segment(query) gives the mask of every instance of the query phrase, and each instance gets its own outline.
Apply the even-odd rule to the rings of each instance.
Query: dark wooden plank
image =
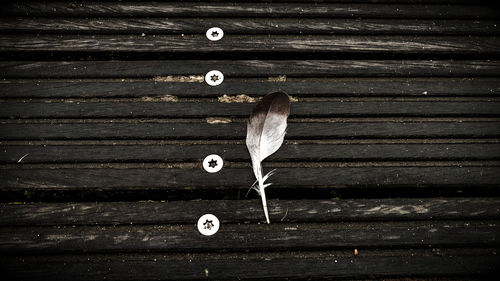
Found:
[[[51,51],[84,52],[107,51],[119,52],[123,51],[134,52],[186,52],[200,54],[208,54],[216,52],[265,52],[269,53],[288,52],[330,52],[360,54],[365,53],[390,54],[412,54],[475,55],[479,54],[488,55],[500,55],[500,41],[497,37],[469,36],[447,36],[443,37],[435,36],[348,36],[344,35],[334,36],[307,35],[301,36],[274,35],[270,36],[257,35],[253,36],[237,35],[226,35],[222,40],[214,42],[209,41],[204,35],[161,35],[151,36],[129,35],[0,35],[0,51],[6,52],[19,51]]]
[[[124,118],[131,117],[135,118],[148,117],[152,118],[159,117],[207,117],[216,115],[222,117],[248,117],[255,106],[251,103],[227,103],[198,101],[192,102],[119,102],[97,101],[93,102],[79,101],[60,102],[56,101],[35,102],[19,101],[21,102],[0,101],[0,118]],[[293,103],[291,109],[291,117],[331,117],[354,116],[418,116],[422,117],[431,116],[500,116],[500,101],[495,100],[483,101],[441,101],[437,100],[415,101],[351,101],[347,99],[334,101],[301,102]]]
[[[498,76],[500,72],[500,62],[493,60],[482,61],[478,60],[326,60],[228,60],[221,61],[212,60],[153,60],[149,61],[0,61],[0,77],[9,78],[129,78],[133,77],[146,78],[173,75],[201,75],[215,69],[222,71],[226,79],[234,77],[263,77],[285,75],[289,77],[376,77],[380,76],[399,77],[421,77],[438,76],[465,77]]]
[[[210,278],[220,280],[230,280],[237,276],[243,279],[263,279],[290,278],[296,280],[335,278],[357,278],[394,277],[399,279],[404,276],[407,281],[427,280],[441,281],[449,280],[440,278],[457,276],[461,277],[475,275],[472,279],[492,277],[496,274],[497,265],[500,261],[495,249],[483,249],[449,250],[441,249],[437,254],[427,250],[383,251],[362,250],[358,256],[354,256],[352,251],[333,251],[268,253],[188,254],[162,253],[99,255],[80,255],[8,256],[0,257],[2,265],[6,268],[4,274],[20,280],[102,280],[104,276],[108,280],[137,280],[137,275],[146,280],[194,280]],[[440,277],[427,279],[430,275]],[[419,279],[412,279],[416,275]]]
[[[124,34],[128,33],[165,34],[173,33],[178,34],[205,34],[206,30],[214,26],[222,28],[226,34],[368,34],[372,35],[379,34],[409,34],[432,35],[492,35],[500,32],[496,26],[500,22],[484,20],[415,20],[402,19],[398,20],[378,19],[346,19],[316,18],[312,19],[304,18],[130,18],[126,19],[114,18],[19,18],[2,18],[0,22],[0,30],[9,32],[48,33],[89,33],[96,34],[103,33]]]
[[[25,155],[21,163],[78,163],[135,162],[157,162],[168,161],[172,162],[189,161],[197,161],[205,157],[208,152],[217,154],[227,161],[249,161],[249,156],[246,146],[242,144],[189,144],[131,143],[127,144],[119,143],[104,144],[89,142],[78,144],[45,144],[33,145],[29,144],[21,145],[0,144],[0,162],[7,163],[16,163]],[[312,144],[305,144],[289,142],[282,146],[278,152],[269,157],[269,161],[373,161],[388,160],[392,161],[401,160],[409,161],[422,160],[493,160],[500,159],[500,146],[499,142],[487,143],[476,142],[462,143],[391,143],[391,141],[384,143],[329,143],[322,140],[322,143]]]
[[[498,12],[487,6],[443,5],[405,5],[389,4],[385,5],[369,4],[356,4],[338,3],[332,4],[324,3],[306,4],[302,3],[298,4],[294,3],[283,5],[279,3],[269,3],[263,4],[233,2],[229,3],[201,3],[179,2],[175,3],[161,2],[122,2],[118,3],[102,2],[79,2],[69,6],[67,2],[18,2],[8,3],[2,7],[0,15],[17,16],[69,16],[88,17],[92,16],[103,17],[125,16],[132,17],[142,16],[151,17],[170,17],[174,16],[201,17],[213,16],[218,17],[228,16],[233,17],[242,17],[246,16],[259,17],[275,17],[284,16],[291,17],[295,16],[306,17],[338,17],[357,18],[362,17],[375,18],[379,17],[388,18],[493,18],[498,17]]]
[[[14,139],[18,140],[27,139],[175,139],[196,138],[219,139],[242,139],[246,134],[246,124],[242,122],[217,124],[196,121],[182,122],[159,122],[155,120],[130,120],[125,121],[113,120],[92,122],[91,120],[60,122],[52,120],[47,123],[12,123],[6,120],[0,123],[1,139]],[[497,120],[491,121],[454,119],[446,121],[420,119],[406,121],[396,119],[361,121],[354,119],[327,119],[322,122],[310,122],[290,123],[287,132],[287,138],[415,138],[429,137],[431,138],[446,137],[463,138],[500,137],[500,124]]]
[[[61,80],[57,81],[49,80],[20,80],[5,80],[0,82],[0,97],[129,97],[162,96],[166,94],[182,97],[218,97],[224,94],[231,95],[245,94],[251,96],[261,96],[274,91],[281,90],[293,96],[485,96],[492,97],[500,94],[500,79],[496,78],[343,78],[321,79],[290,79],[285,82],[271,82],[261,79],[244,79],[228,78],[218,87],[208,87],[205,83],[167,82],[157,82],[150,80]]]
[[[174,191],[179,190],[211,190],[224,189],[229,193],[233,192],[238,193],[238,189],[243,187],[245,192],[255,179],[250,167],[240,168],[225,167],[216,174],[209,174],[202,169],[201,162],[180,168],[173,165],[156,165],[149,166],[142,164],[118,164],[62,167],[58,166],[12,166],[2,167],[0,175],[0,188],[2,192],[33,190],[50,192],[59,191],[97,191],[110,190],[114,191],[127,190],[131,191],[152,190]],[[332,188],[397,188],[446,188],[465,187],[469,188],[496,187],[500,184],[500,176],[498,164],[476,164],[471,166],[466,163],[417,163],[404,164],[398,163],[388,163],[384,165],[379,163],[337,163],[331,166],[324,163],[319,165],[295,164],[300,167],[286,167],[286,165],[264,165],[266,171],[277,167],[277,173],[271,179],[273,192],[286,192],[287,189],[296,187],[307,188],[323,187]]]
[[[260,200],[201,200],[199,201],[139,202],[50,203],[0,204],[0,226],[48,226],[77,225],[160,224],[176,224],[180,223],[191,224],[197,221],[201,214],[206,211],[215,215],[224,223],[262,222],[262,210]],[[385,221],[402,220],[491,219],[500,217],[500,198],[432,198],[414,199],[398,198],[396,199],[312,200],[272,200],[268,202],[270,218],[273,223],[288,222],[308,222]]]
[[[222,224],[219,230],[212,239],[208,239],[199,233],[195,226],[196,220],[188,225],[101,226],[25,227],[0,227],[0,250],[5,254],[38,254],[83,253],[135,252],[158,251],[170,252],[187,251],[193,252],[202,251],[220,252],[227,251],[259,251],[315,249],[347,248],[422,247],[499,246],[496,235],[500,230],[499,221],[394,222],[358,223],[286,224]]]

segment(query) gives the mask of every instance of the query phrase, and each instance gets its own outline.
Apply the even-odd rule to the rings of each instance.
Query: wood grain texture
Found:
[[[218,139],[242,139],[246,134],[246,123],[211,124],[195,122],[191,123],[178,122],[170,123],[137,121],[132,123],[116,120],[112,122],[62,122],[52,121],[48,123],[8,123],[4,121],[0,123],[1,139],[14,139],[18,140],[33,139],[176,139],[195,138]],[[425,137],[436,138],[440,137],[469,138],[500,137],[500,123],[496,121],[466,121],[460,120],[443,122],[437,121],[425,122],[424,120],[415,122],[387,121],[368,121],[358,122],[354,119],[350,121],[341,120],[323,123],[310,122],[288,123],[287,138],[305,138],[309,139],[326,138],[421,138]]]
[[[257,5],[250,3],[233,2],[229,3],[200,3],[180,2],[176,3],[152,2],[123,2],[119,3],[99,2],[79,2],[70,5],[66,2],[18,2],[5,4],[0,15],[17,16],[47,16],[100,17],[138,17],[156,17],[206,17],[210,16],[217,17],[244,17],[248,16],[257,17],[279,17],[284,16],[291,17],[295,16],[306,17],[332,17],[357,18],[361,17],[374,18],[468,18],[476,19],[481,18],[494,18],[498,16],[497,11],[488,6],[435,5],[404,5],[392,4],[380,5],[376,4],[318,3],[313,4],[305,3],[283,5],[279,3],[267,3],[263,5]]]
[[[8,204],[0,204],[0,226],[30,226],[99,225],[180,224],[191,224],[196,221],[205,210],[209,210],[224,223],[242,223],[249,222],[253,223],[262,221],[262,209],[258,200],[202,200],[196,201],[148,202],[101,202],[89,203],[85,202]],[[427,220],[453,220],[464,219],[468,220],[485,219],[496,219],[500,217],[499,198],[476,198],[433,198],[411,199],[402,198],[392,199],[292,200],[269,200],[268,204],[271,221],[281,224],[281,222],[338,222],[361,221],[372,222],[376,221]]]
[[[0,101],[0,118],[125,118],[129,117],[136,118],[157,118],[169,117],[173,118],[194,117],[209,117],[215,115],[221,117],[237,117],[248,118],[255,103],[245,103],[195,102],[116,102],[98,101],[94,102],[74,101],[61,103],[56,100],[47,102],[18,102]],[[358,101],[340,100],[335,101],[301,102],[293,103],[291,107],[291,117],[331,117],[354,116],[445,116],[500,116],[500,101],[495,100],[485,101],[421,101]]]
[[[299,36],[277,35],[268,36],[258,35],[254,36],[234,35],[226,35],[222,40],[214,42],[208,41],[204,35],[161,35],[153,36],[127,35],[0,35],[0,51],[6,52],[19,51],[50,51],[83,52],[110,51],[117,52],[161,52],[176,53],[183,52],[201,54],[208,54],[216,52],[266,52],[270,53],[287,52],[329,52],[359,54],[367,53],[386,54],[413,54],[474,55],[478,54],[489,55],[500,55],[500,40],[496,37],[447,36],[443,37],[437,36],[351,36],[342,35],[336,36],[318,36],[309,35]]]
[[[235,280],[267,280],[400,279],[433,281],[460,278],[493,279],[497,277],[500,224],[500,105],[500,49],[498,5],[469,0],[344,0],[208,1],[195,0],[166,2],[134,1],[37,1],[5,3],[0,10],[0,55],[9,61],[0,61],[0,271],[9,280]],[[277,167],[268,190],[271,225],[265,224],[258,194],[243,197],[254,180],[244,142],[246,122],[254,103],[221,103],[215,98],[245,94],[254,98],[280,89],[295,97],[285,145],[263,165],[266,172]],[[194,225],[205,212],[217,215],[223,224],[216,236],[201,236]],[[224,168],[216,174],[206,173],[201,166],[202,158],[214,152],[224,157]],[[209,88],[200,78],[214,68],[225,73],[224,84]],[[204,35],[207,27],[220,26],[227,33],[221,41],[209,42]]]
[[[101,191],[105,190],[122,191],[161,190],[165,191],[186,190],[196,190],[201,192],[206,189],[211,190],[223,189],[228,193],[234,192],[238,194],[238,188],[244,188],[244,193],[255,180],[250,167],[240,168],[226,167],[216,174],[208,174],[202,169],[200,161],[195,167],[187,168],[177,168],[167,165],[163,167],[147,167],[139,165],[127,166],[121,166],[116,164],[104,165],[96,165],[88,167],[73,167],[41,166],[37,167],[21,166],[12,166],[2,169],[0,187],[1,192],[32,190],[37,190],[50,192],[57,191]],[[280,165],[264,166],[265,171],[278,167],[278,172],[270,179],[274,183],[270,192],[284,191],[288,188],[313,188],[317,187],[332,188],[394,188],[395,192],[399,188],[448,188],[463,187],[479,189],[483,187],[500,185],[500,176],[498,164],[485,164],[472,166],[461,163],[447,164],[442,165],[438,162],[425,165],[412,163],[405,165],[398,163],[391,163],[384,165],[369,164],[357,167],[353,164],[338,164],[332,167],[324,164],[316,167],[303,167],[295,163],[296,167],[280,167]]]
[[[245,94],[251,96],[261,96],[271,92],[281,90],[292,96],[417,96],[425,97],[430,96],[474,96],[495,97],[500,94],[500,78],[482,78],[343,78],[321,79],[300,79],[283,82],[269,82],[265,79],[225,79],[223,83],[216,87],[208,87],[203,83],[163,82],[155,82],[151,80],[130,81],[126,79],[120,80],[62,80],[58,81],[48,80],[8,80],[0,82],[0,97],[6,98],[35,97],[39,98],[48,97],[159,97],[167,94],[182,97],[218,97],[224,94],[233,95]]]
[[[78,255],[8,256],[1,257],[2,264],[7,268],[5,275],[25,280],[99,280],[105,275],[107,280],[137,280],[138,274],[146,280],[194,280],[211,278],[221,280],[229,280],[236,276],[246,279],[267,279],[280,277],[301,280],[308,278],[341,278],[392,277],[396,278],[409,277],[408,281],[427,280],[444,281],[443,277],[476,275],[472,278],[486,278],[494,276],[499,260],[494,249],[472,249],[466,250],[441,250],[436,254],[428,250],[383,251],[362,250],[356,258],[351,251],[318,251],[313,254],[309,252],[268,253],[260,254],[249,253],[209,254],[188,254],[162,253],[95,255],[84,254]],[[411,279],[415,276],[428,276],[423,278]],[[249,270],[249,268],[259,268],[259,270]],[[430,276],[439,278],[425,279]]]
[[[22,159],[22,163],[95,163],[118,162],[167,162],[198,161],[206,156],[208,152],[217,154],[227,161],[249,161],[249,156],[246,147],[242,144],[133,144],[102,144],[89,142],[77,145],[73,144],[10,145],[0,144],[0,162],[7,163],[17,163],[22,156],[28,155]],[[500,143],[426,143],[372,143],[304,144],[289,142],[282,146],[278,152],[269,157],[269,161],[381,161],[388,160],[392,161],[401,160],[409,161],[422,160],[495,160],[500,159]]]
[[[196,220],[188,225],[109,226],[51,227],[32,227],[0,228],[0,250],[6,254],[42,254],[85,253],[134,252],[158,251],[167,252],[189,251],[193,252],[206,251],[214,252],[235,251],[255,251],[316,249],[320,250],[346,248],[361,248],[408,247],[419,248],[424,247],[497,246],[496,235],[500,229],[497,221],[482,221],[406,222],[346,223],[298,224],[245,225],[224,224],[216,234],[218,239],[208,239],[199,233],[195,226]]]
[[[151,78],[172,75],[202,75],[213,69],[217,69],[224,73],[225,78],[240,77],[264,77],[284,75],[288,77],[425,77],[437,76],[442,77],[468,77],[499,76],[500,70],[500,61],[492,60],[222,60],[151,60],[147,61],[0,61],[0,77],[7,78]],[[432,79],[427,83],[432,84]],[[374,86],[378,83],[373,81]]]
[[[435,20],[401,19],[397,20],[385,19],[377,19],[303,18],[49,18],[2,18],[0,22],[0,30],[5,32],[30,33],[88,33],[97,34],[102,33],[125,34],[129,33],[166,34],[205,34],[206,30],[214,26],[222,28],[226,34],[368,34],[372,35],[381,34],[409,34],[432,35],[494,35],[500,32],[496,26],[500,22],[492,20]]]

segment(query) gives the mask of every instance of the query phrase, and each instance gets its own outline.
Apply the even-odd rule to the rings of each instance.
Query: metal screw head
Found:
[[[211,70],[213,71],[209,71],[205,76],[205,81],[208,85],[212,86],[216,86],[221,84],[223,82],[224,78],[223,74],[220,71],[216,70]]]
[[[213,41],[217,41],[221,39],[224,35],[224,33],[222,29],[218,27],[213,27],[209,29],[208,29],[206,33],[206,37],[210,40]]]
[[[219,155],[213,154],[206,156],[203,162],[203,167],[207,172],[211,173],[215,173],[221,170],[223,166],[223,162],[222,158]]]
[[[211,214],[204,214],[204,215],[200,217],[197,223],[197,227],[200,233],[206,236],[209,236],[215,234],[219,229],[220,223],[217,217]]]

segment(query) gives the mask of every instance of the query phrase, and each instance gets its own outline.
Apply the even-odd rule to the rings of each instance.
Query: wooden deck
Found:
[[[9,2],[0,8],[0,243],[0,270],[10,280],[234,280],[238,279],[283,280],[473,280],[494,279],[500,264],[500,43],[500,8],[480,0],[350,0],[198,1],[137,2],[58,1]],[[258,194],[245,196],[254,179],[245,143],[246,123],[257,98],[279,89],[294,97],[284,146],[263,163],[265,171],[277,168],[267,192],[271,225],[266,224]],[[202,236],[195,227],[199,217],[209,212],[222,220],[220,230],[211,237]],[[213,175],[201,168],[205,156],[215,153],[224,159],[224,169]],[[204,83],[204,75],[215,68],[224,74],[224,82],[215,88]],[[226,33],[220,41],[208,41],[204,32],[215,25]]]

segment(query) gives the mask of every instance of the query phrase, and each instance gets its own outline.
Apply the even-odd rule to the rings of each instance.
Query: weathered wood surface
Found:
[[[0,204],[0,226],[32,226],[97,225],[180,224],[192,224],[198,220],[203,210],[208,210],[215,215],[224,223],[253,223],[262,221],[262,209],[259,200],[202,200],[198,201],[148,202],[92,202]],[[496,219],[500,217],[500,198],[478,198],[429,198],[365,199],[319,200],[269,200],[268,204],[271,221],[278,223],[285,222],[347,222],[362,221],[371,222],[375,221],[430,220],[461,220]]]
[[[436,250],[407,250],[403,252],[396,250],[361,250],[358,256],[354,256],[353,251],[331,251],[267,253],[233,253],[225,254],[203,253],[184,254],[168,253],[93,255],[67,255],[0,257],[2,265],[8,268],[5,275],[25,280],[100,280],[105,276],[107,280],[137,280],[137,275],[147,280],[187,280],[211,278],[221,280],[231,280],[236,276],[245,279],[291,278],[304,281],[308,278],[363,278],[413,276],[419,276],[419,279],[404,278],[411,281],[424,280],[450,280],[437,278],[425,279],[431,276],[470,276],[474,274],[476,278],[486,278],[495,276],[499,259],[495,249],[487,248],[468,249]]]
[[[498,76],[500,72],[500,61],[492,60],[356,60],[218,60],[152,60],[150,61],[0,61],[0,77],[8,78],[151,78],[172,75],[202,75],[211,70],[216,69],[220,70],[226,78],[231,77],[264,77],[284,75],[290,77],[382,77],[469,77]],[[432,83],[430,79],[427,83]]]
[[[77,191],[124,190],[136,191],[145,190],[199,190],[200,194],[205,189],[215,190],[222,189],[238,193],[238,188],[244,188],[244,193],[255,179],[248,164],[240,165],[240,169],[228,164],[216,175],[206,173],[199,163],[183,165],[161,164],[99,164],[59,166],[47,165],[2,166],[0,177],[0,190],[4,192],[42,189],[48,193],[59,190]],[[393,188],[396,193],[399,188],[452,188],[459,187],[480,189],[484,187],[495,187],[500,184],[499,161],[491,163],[443,162],[390,163],[340,163],[312,165],[294,163],[292,168],[285,164],[264,165],[264,169],[278,168],[279,172],[272,177],[273,187],[270,191],[284,193],[289,188],[299,187],[310,189],[317,187],[338,188]]]
[[[0,122],[1,139],[23,140],[32,139],[184,139],[188,138],[209,139],[243,139],[246,135],[246,123],[240,121],[218,124],[211,124],[203,120],[189,120],[183,121],[167,120],[163,122],[159,120],[143,120],[139,119],[117,120],[94,120],[84,119],[80,121],[68,120],[64,121],[49,119],[43,122],[20,121],[20,122],[5,120]],[[309,139],[328,138],[444,138],[473,138],[500,137],[500,122],[496,119],[479,119],[453,118],[449,120],[437,119],[406,119],[391,118],[376,120],[372,119],[367,120],[352,118],[332,118],[314,122],[292,122],[288,125],[287,138]]]
[[[125,79],[93,80],[89,79],[85,80],[8,80],[0,81],[0,98],[15,98],[28,97],[32,98],[57,97],[148,97],[171,95],[182,97],[219,97],[224,94],[233,95],[245,94],[251,96],[262,96],[273,91],[282,90],[293,96],[328,96],[332,97],[345,96],[418,96],[422,97],[435,96],[473,96],[496,97],[500,92],[500,82],[498,78],[490,77],[482,77],[478,78],[341,78],[319,79],[290,79],[285,82],[270,82],[266,79],[225,79],[221,85],[214,87],[209,87],[204,83],[195,82],[191,83],[181,82],[156,82],[152,80],[133,80]]]
[[[49,100],[44,102],[21,101],[17,102],[0,102],[0,118],[123,118],[130,117],[134,118],[143,117],[206,117],[215,115],[221,117],[238,117],[245,118],[249,116],[255,104],[249,103],[226,103],[198,101],[194,102],[146,102],[142,101],[130,102],[121,102],[97,101],[93,102],[81,101],[72,101],[62,102]],[[291,117],[331,117],[354,116],[454,116],[500,116],[500,101],[496,100],[474,101],[439,101],[434,100],[422,101],[351,101],[347,99],[334,101],[300,102],[292,104],[292,112]]]
[[[291,224],[252,225],[244,224],[223,224],[217,233],[217,239],[207,239],[197,231],[194,220],[191,225],[153,225],[141,226],[127,225],[123,226],[33,227],[0,228],[0,250],[5,254],[39,254],[129,252],[161,251],[166,252],[188,251],[192,252],[207,251],[215,252],[234,251],[294,250],[311,249],[348,248],[423,247],[498,246],[497,234],[500,230],[499,221],[473,221],[457,222],[451,221],[429,222],[324,223],[318,224],[310,223],[301,225]]]
[[[16,163],[22,158],[21,163],[67,163],[146,162],[167,162],[198,161],[206,156],[208,152],[217,154],[227,161],[250,161],[247,149],[242,142],[218,143],[205,144],[209,141],[200,141],[194,144],[189,141],[178,143],[155,141],[120,141],[114,140],[107,143],[89,141],[76,143],[72,142],[41,142],[31,141],[21,144],[17,142],[1,142],[0,147],[0,162],[7,163]],[[499,140],[476,140],[464,142],[459,140],[438,140],[434,142],[419,140],[388,140],[384,142],[366,141],[329,141],[323,140],[316,143],[303,143],[291,141],[287,141],[276,154],[271,155],[268,161],[391,161],[404,160],[408,161],[421,160],[495,160],[500,159],[500,145]]]
[[[208,28],[215,26],[222,28],[226,34],[354,34],[409,34],[432,35],[498,35],[500,30],[496,27],[500,21],[488,20],[432,20],[402,19],[398,20],[380,19],[364,19],[298,18],[167,18],[137,18],[132,18],[52,18],[48,19],[42,18],[10,18],[0,19],[0,28],[3,32],[54,33],[89,33],[96,34],[103,33],[124,34],[128,33],[167,34],[171,33],[180,34],[204,34]]]
[[[66,16],[87,17],[91,16],[102,17],[183,17],[206,17],[210,16],[217,17],[243,17],[247,16],[258,17],[318,17],[357,18],[361,17],[374,18],[464,18],[468,19],[485,18],[496,18],[499,14],[491,6],[485,5],[481,6],[455,5],[417,5],[393,4],[379,5],[375,4],[331,3],[297,4],[293,3],[286,5],[279,3],[270,3],[256,5],[252,3],[231,2],[225,3],[201,3],[179,2],[175,3],[163,2],[124,2],[120,3],[104,2],[92,2],[79,2],[68,5],[68,2],[26,2],[8,3],[2,7],[0,15],[5,16]]]
[[[340,35],[336,36],[305,35],[301,36],[275,35],[270,36],[262,35],[249,36],[239,35],[226,35],[222,40],[214,42],[207,42],[205,35],[158,35],[154,36],[128,35],[51,35],[43,34],[38,36],[28,35],[0,35],[0,51],[4,52],[21,51],[48,51],[85,52],[107,51],[154,52],[167,52],[171,53],[182,52],[202,54],[208,54],[216,52],[266,52],[270,53],[289,52],[331,52],[361,54],[366,53],[389,54],[397,54],[401,53],[435,55],[439,54],[446,55],[452,54],[457,55],[500,55],[500,41],[497,37],[474,36],[406,36],[401,35],[385,36]]]
[[[21,2],[4,4],[0,12],[0,57],[9,60],[0,62],[0,252],[0,269],[9,280],[124,280],[263,279],[334,279],[415,278],[435,281],[441,278],[491,278],[498,271],[500,174],[500,108],[497,97],[500,92],[498,8],[485,2],[466,0],[342,0],[219,1],[208,3],[199,0],[174,2]],[[263,224],[262,204],[256,193],[244,196],[254,179],[244,141],[247,117],[254,103],[224,103],[240,93],[255,98],[276,90],[283,90],[299,101],[293,103],[285,145],[264,163],[264,170],[279,169],[268,192],[271,225]],[[223,225],[215,236],[203,237],[194,225],[201,214],[216,213]],[[224,168],[217,174],[207,174],[201,167],[202,158],[214,152],[224,157]],[[217,68],[226,76],[223,85],[211,88],[202,81],[206,72]],[[222,40],[209,43],[204,34],[207,27],[221,26],[226,33]]]

